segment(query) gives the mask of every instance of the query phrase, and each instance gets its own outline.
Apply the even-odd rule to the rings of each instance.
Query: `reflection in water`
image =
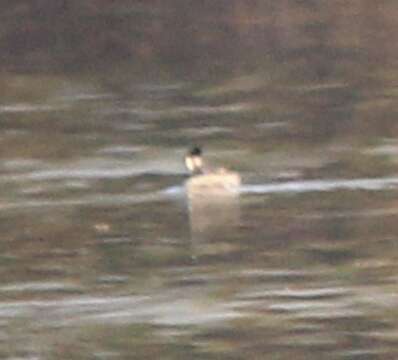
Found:
[[[239,189],[231,189],[215,184],[208,184],[200,175],[190,179],[186,182],[185,187],[188,204],[191,234],[192,240],[210,241],[224,238],[230,234],[239,223],[240,214],[239,203]],[[204,175],[205,178],[211,177],[211,175]]]

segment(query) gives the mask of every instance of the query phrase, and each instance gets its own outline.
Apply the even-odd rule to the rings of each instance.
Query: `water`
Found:
[[[34,54],[7,22],[2,26],[8,40],[1,43],[0,108],[0,357],[6,359],[290,359],[397,359],[398,325],[395,315],[397,302],[397,196],[398,178],[396,154],[396,50],[389,36],[397,28],[396,6],[391,2],[331,2],[319,4],[289,0],[273,4],[267,1],[251,5],[233,1],[208,4],[172,2],[176,6],[131,4],[64,8],[64,21],[39,21],[33,5],[2,8],[5,20],[15,12],[30,19],[36,47]],[[237,194],[187,193],[183,155],[192,144],[201,144],[210,162],[240,171],[243,183]],[[60,3],[43,4],[47,15],[61,11]],[[72,19],[90,20],[87,28]],[[51,33],[57,34],[57,42],[47,40]]]

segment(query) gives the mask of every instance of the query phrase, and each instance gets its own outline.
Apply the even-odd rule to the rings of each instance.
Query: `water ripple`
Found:
[[[296,181],[281,183],[253,185],[245,185],[241,187],[241,193],[265,194],[270,193],[292,193],[315,192],[339,190],[343,189],[350,190],[382,190],[394,188],[398,187],[398,177],[388,177],[384,178],[366,178],[342,180],[341,179],[321,180]]]

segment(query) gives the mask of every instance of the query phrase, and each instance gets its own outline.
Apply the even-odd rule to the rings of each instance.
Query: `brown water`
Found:
[[[78,29],[66,24],[57,43],[65,56],[55,55],[45,46],[32,57],[12,52],[20,40],[3,47],[0,111],[0,358],[13,359],[396,359],[398,355],[398,301],[397,190],[398,186],[396,126],[397,49],[394,41],[398,26],[398,9],[394,1],[304,2],[294,0],[277,2],[202,2],[170,2],[179,7],[130,3],[92,8],[72,8],[72,14],[85,17],[92,10],[93,30],[80,36],[88,44],[68,50],[65,34],[75,34]],[[187,194],[184,184],[187,178],[182,159],[191,144],[202,144],[209,161],[238,170],[244,179],[238,195]],[[148,20],[132,24],[144,34],[137,46],[129,29],[107,23],[118,36],[120,49],[137,50],[130,63],[118,52],[96,59],[99,44],[91,41],[101,16],[119,18],[122,14]],[[61,23],[46,22],[36,36],[44,36],[45,30]],[[22,5],[8,12],[27,10]],[[75,68],[68,62],[74,57]]]

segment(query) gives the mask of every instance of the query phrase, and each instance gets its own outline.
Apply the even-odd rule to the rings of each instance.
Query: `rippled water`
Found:
[[[208,150],[211,159],[222,162],[223,158],[239,171],[242,161],[248,164],[242,171],[243,184],[232,202],[223,196],[220,200],[205,195],[192,198],[186,195],[186,174],[182,164],[185,144],[170,147],[133,138],[143,129],[132,126],[143,121],[147,137],[160,137],[158,119],[142,121],[149,115],[137,109],[133,118],[119,119],[117,109],[104,117],[103,110],[124,108],[124,104],[115,95],[77,94],[79,106],[99,101],[94,110],[95,123],[72,133],[66,144],[49,141],[39,157],[18,154],[25,142],[38,147],[48,134],[29,125],[16,129],[10,124],[2,136],[14,139],[1,166],[2,198],[1,202],[2,236],[0,262],[0,288],[1,350],[3,355],[27,358],[116,358],[133,353],[158,357],[165,351],[172,357],[252,357],[283,358],[294,354],[295,358],[394,358],[397,330],[394,309],[398,304],[395,249],[396,211],[394,197],[398,183],[397,176],[329,178],[326,172],[318,171],[315,178],[304,178],[302,174],[312,154],[302,156],[303,165],[295,166],[294,173],[288,158],[270,170],[260,166],[250,167],[251,148]],[[68,98],[68,106],[54,109],[46,105],[4,105],[3,111],[18,114],[17,122],[32,118],[35,112],[63,111],[60,116],[73,121],[75,104]],[[203,140],[214,133],[214,124],[208,124],[195,136]],[[72,151],[64,160],[50,151]],[[55,120],[42,115],[43,126]],[[59,138],[69,137],[66,131]]]
[[[359,4],[336,23],[316,5],[287,14],[275,5],[272,37],[283,44],[267,43],[269,55],[260,66],[256,53],[245,53],[249,39],[261,29],[262,18],[240,19],[235,56],[242,61],[234,67],[230,51],[218,60],[231,70],[220,79],[210,71],[205,79],[167,74],[160,63],[153,74],[133,76],[125,69],[104,74],[98,69],[89,75],[61,73],[0,73],[4,96],[0,101],[0,359],[397,359],[398,331],[395,308],[398,304],[397,190],[398,186],[396,126],[391,123],[395,115],[395,60],[378,66],[384,42],[367,41],[374,35],[350,32],[352,20],[365,19]],[[202,144],[209,162],[237,170],[242,175],[242,185],[236,193],[190,192],[182,157],[192,144]],[[368,25],[382,33],[391,31],[393,19],[379,9],[391,22]],[[203,23],[199,27],[204,43],[221,29],[205,31]],[[212,55],[202,64],[217,63],[218,55]],[[295,9],[303,2],[288,1]],[[325,48],[311,46],[318,39]]]

